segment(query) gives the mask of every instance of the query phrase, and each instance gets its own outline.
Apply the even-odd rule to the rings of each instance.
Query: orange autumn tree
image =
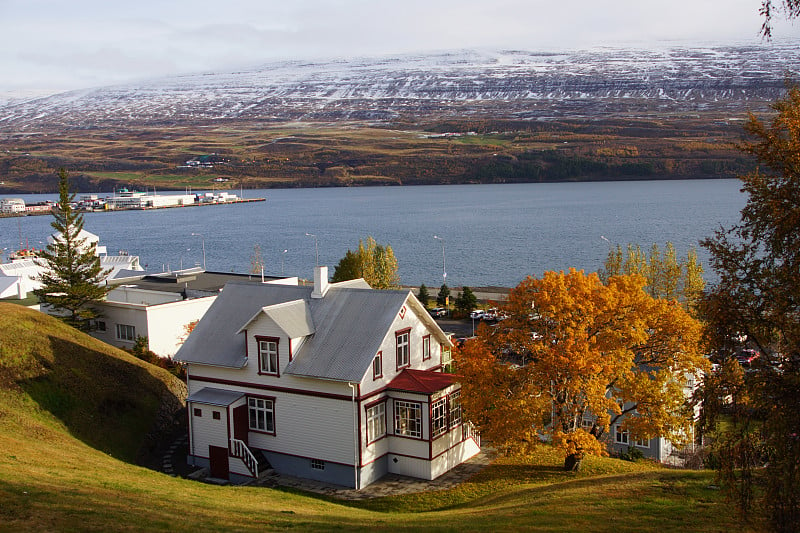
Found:
[[[691,411],[683,392],[687,375],[695,375],[706,364],[701,352],[701,325],[675,301],[656,299],[644,292],[645,279],[636,275],[610,276],[605,284],[595,275],[572,270],[568,273],[546,272],[541,279],[529,277],[512,290],[504,307],[509,316],[495,328],[482,328],[479,340],[468,344],[457,356],[457,372],[462,376],[464,411],[490,441],[498,441],[506,450],[532,439],[534,433],[546,435],[565,453],[565,469],[578,469],[585,454],[601,455],[606,449],[600,438],[617,422],[637,440],[663,435],[680,442],[690,435]],[[582,420],[592,420],[591,427],[583,427]]]

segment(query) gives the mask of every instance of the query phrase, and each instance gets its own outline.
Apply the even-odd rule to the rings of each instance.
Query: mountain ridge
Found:
[[[741,114],[745,110],[761,110],[784,93],[786,81],[800,74],[800,44],[773,44],[769,46],[676,46],[659,49],[638,49],[611,47],[572,51],[472,50],[320,61],[282,61],[227,72],[187,74],[129,84],[74,91],[44,97],[0,103],[0,131],[107,127],[134,124],[140,126],[215,123],[227,121],[349,121],[386,122],[488,116],[524,120],[547,120],[568,117],[636,117],[681,113]]]

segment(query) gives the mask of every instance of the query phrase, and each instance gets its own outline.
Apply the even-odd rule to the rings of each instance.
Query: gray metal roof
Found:
[[[408,291],[392,291],[346,288],[337,288],[332,286],[324,298],[310,301],[316,332],[301,348],[287,368],[287,374],[355,382],[360,381],[371,364],[395,318],[408,297]]]
[[[342,381],[359,382],[369,368],[397,314],[409,298],[410,291],[375,290],[344,285],[331,284],[324,298],[311,299],[311,286],[304,287],[265,284],[229,283],[225,288],[175,356],[178,361],[239,368],[245,364],[245,333],[236,333],[263,309],[282,303],[291,303],[282,307],[286,314],[280,313],[281,308],[268,309],[270,317],[277,317],[282,328],[292,331],[291,335],[306,328],[311,332],[285,370],[287,374]],[[442,342],[447,342],[445,336],[432,320],[426,321]],[[307,309],[310,316],[302,316],[300,302],[296,300],[303,300],[303,309]],[[412,307],[421,308],[412,296]],[[430,317],[422,311],[423,320]]]
[[[263,308],[264,313],[272,319],[291,338],[305,337],[315,332],[315,329],[308,305],[302,299],[284,304],[278,304],[268,307]]]
[[[227,367],[241,368],[246,362],[245,333],[237,334],[238,330],[253,317],[262,307],[299,299],[310,299],[311,287],[233,282],[227,284],[174,357],[178,361],[206,364]]]
[[[245,395],[244,393],[208,387],[206,387],[187,397],[187,402],[194,402],[212,405],[222,406],[226,406],[230,405]]]

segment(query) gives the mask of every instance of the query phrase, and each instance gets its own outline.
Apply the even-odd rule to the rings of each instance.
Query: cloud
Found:
[[[529,49],[582,47],[617,42],[651,43],[655,40],[747,40],[758,44],[760,0],[675,0],[668,2],[574,0],[570,2],[531,0],[393,0],[294,0],[286,3],[257,0],[192,0],[117,2],[105,0],[0,0],[0,48],[6,52],[0,59],[4,75],[0,87],[44,84],[49,79],[39,71],[44,67],[50,70],[50,81],[69,88],[191,71],[223,70],[280,59],[359,56],[432,50],[497,47]],[[796,40],[796,28],[781,21],[775,31],[779,37],[785,30]]]

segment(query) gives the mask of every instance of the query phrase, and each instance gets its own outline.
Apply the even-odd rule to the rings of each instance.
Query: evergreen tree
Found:
[[[419,300],[426,308],[430,300],[430,296],[427,288],[425,284],[421,284],[418,291],[418,296],[417,296]]]
[[[455,306],[456,310],[464,314],[470,313],[477,305],[477,298],[468,286],[463,286],[461,293],[456,297]]]
[[[70,204],[75,196],[70,194],[67,172],[62,168],[59,172],[59,204],[53,211],[54,220],[50,224],[56,231],[53,241],[40,254],[37,263],[45,269],[38,279],[42,287],[33,291],[41,302],[64,314],[62,319],[77,329],[90,330],[90,319],[97,317],[97,311],[91,305],[103,300],[110,287],[101,285],[110,271],[101,269],[100,259],[96,252],[96,243],[88,243],[80,234],[84,226],[82,215],[72,210]]]
[[[440,287],[437,297],[437,306],[442,307],[447,307],[449,302],[450,291],[449,287],[445,284]]]

